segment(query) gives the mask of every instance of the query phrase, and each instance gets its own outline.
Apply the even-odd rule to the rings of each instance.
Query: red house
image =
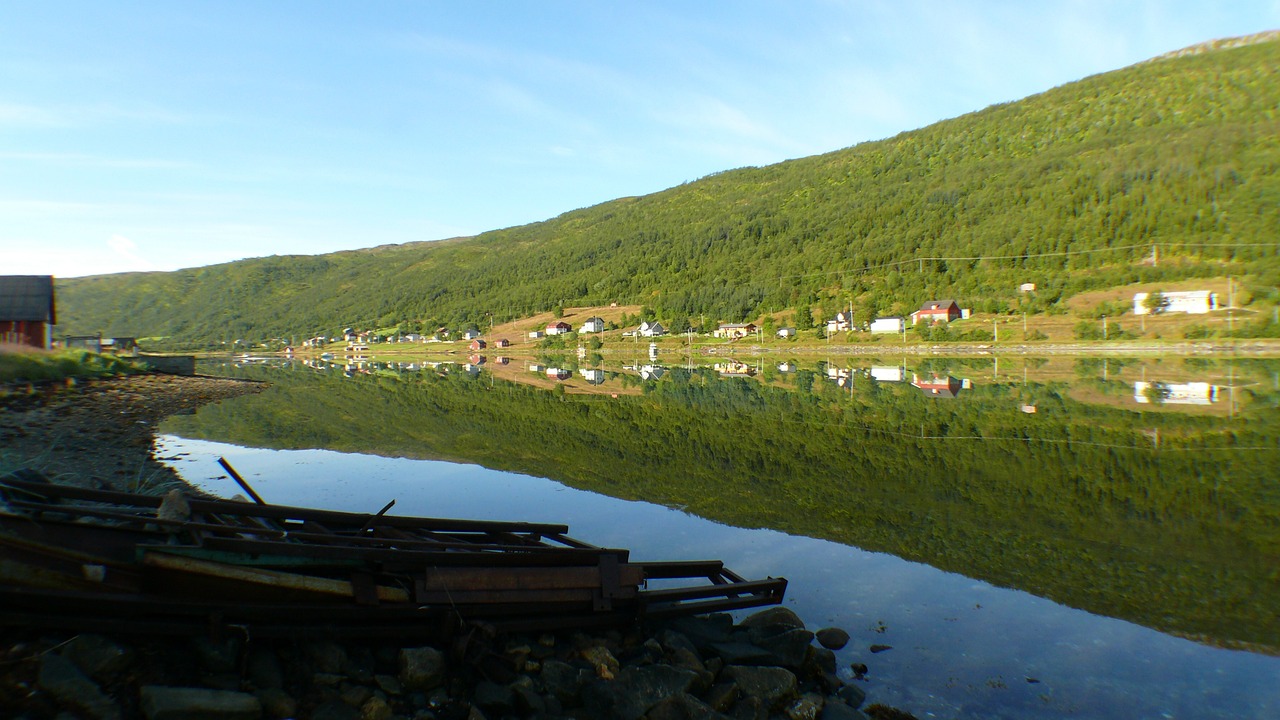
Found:
[[[0,276],[0,344],[18,344],[44,349],[51,348],[52,329],[56,322],[53,276]]]
[[[950,376],[939,376],[935,374],[926,380],[913,374],[912,385],[920,389],[926,397],[947,398],[954,398],[961,390],[963,385],[960,380]]]
[[[487,346],[486,342],[482,339],[474,339],[470,345],[470,349],[474,351],[477,350],[484,350]]]
[[[548,324],[546,327],[546,335],[556,335],[570,332],[572,328],[570,324],[560,321],[553,324]]]
[[[923,304],[921,309],[911,314],[913,326],[923,321],[928,323],[941,322],[948,322],[962,317],[962,310],[954,300],[942,300],[938,301],[929,301]]]
[[[510,341],[505,338],[501,338],[496,340],[494,344],[496,348],[505,348],[510,347]]]

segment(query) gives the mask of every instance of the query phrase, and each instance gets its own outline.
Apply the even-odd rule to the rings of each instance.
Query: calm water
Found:
[[[395,498],[394,513],[565,522],[573,535],[600,545],[629,547],[636,559],[718,559],[745,576],[783,575],[790,580],[787,602],[811,627],[840,626],[854,637],[839,660],[867,663],[869,697],[925,717],[1272,718],[1280,716],[1280,564],[1280,453],[1280,366],[1267,362],[1067,360],[933,360],[922,363],[843,361],[804,366],[752,360],[746,367],[658,368],[643,360],[550,380],[543,367],[489,365],[471,373],[463,365],[326,368],[223,367],[221,371],[270,379],[273,389],[168,421],[158,450],[189,480],[226,496],[238,491],[214,461],[224,456],[271,502],[373,512]]]

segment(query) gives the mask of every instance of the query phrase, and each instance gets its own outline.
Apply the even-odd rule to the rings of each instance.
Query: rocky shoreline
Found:
[[[172,720],[183,718],[254,720],[261,718],[309,718],[313,720],[492,720],[514,718],[534,720],[603,719],[630,720],[898,720],[912,716],[881,705],[864,706],[865,692],[838,677],[834,652],[848,637],[835,628],[811,633],[789,609],[773,608],[755,613],[736,625],[728,614],[681,618],[624,632],[495,636],[476,626],[446,647],[342,644],[321,640],[268,640],[239,636],[218,641],[207,637],[179,640],[113,637],[100,634],[48,635],[11,641],[0,659],[0,705],[18,719],[72,718]]]
[[[157,638],[113,635],[108,627],[95,634],[6,628],[0,647],[0,708],[10,717],[34,720],[73,718],[170,720],[180,718],[307,718],[331,720],[649,719],[821,720],[910,718],[906,713],[879,705],[866,706],[857,679],[866,668],[837,668],[835,652],[849,637],[839,628],[810,632],[793,612],[780,607],[757,612],[736,624],[728,614],[683,618],[620,631],[500,637],[477,625],[441,647],[330,642],[318,637],[286,640],[240,637]],[[0,471],[31,466],[60,481],[118,490],[161,489],[183,484],[180,477],[153,457],[154,427],[165,417],[238,395],[261,391],[263,384],[221,378],[144,375],[37,387],[7,387],[0,396]]]
[[[189,413],[209,403],[265,389],[263,383],[216,377],[145,374],[112,378],[33,385],[23,384],[0,387],[0,471],[31,467],[60,482],[125,491],[177,486],[183,481],[170,467],[158,461],[152,454],[156,424],[170,415]]]

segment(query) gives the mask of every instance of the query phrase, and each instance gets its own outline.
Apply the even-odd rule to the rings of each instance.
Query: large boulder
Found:
[[[780,708],[785,702],[797,697],[798,680],[793,673],[783,668],[775,667],[728,666],[721,673],[720,680],[736,683],[743,696],[760,699],[769,710]]]
[[[629,667],[623,670],[615,681],[597,680],[586,685],[582,692],[583,706],[590,717],[620,720],[638,720],[657,704],[665,699],[689,692],[699,680],[699,675],[693,671],[664,665],[649,665],[640,667]]]
[[[121,710],[101,689],[67,658],[55,653],[47,653],[42,658],[37,679],[38,686],[52,696],[61,704],[74,707],[87,717],[99,720],[116,720],[121,717]]]
[[[200,688],[156,686],[143,686],[140,692],[140,707],[147,720],[260,720],[263,712],[262,705],[256,697],[246,693]]]
[[[428,691],[440,686],[444,681],[447,668],[447,659],[441,651],[431,647],[402,648],[399,655],[399,680],[408,690]]]

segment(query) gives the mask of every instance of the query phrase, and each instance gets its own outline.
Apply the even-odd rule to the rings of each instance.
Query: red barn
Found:
[[[957,302],[953,300],[942,300],[938,301],[929,301],[923,304],[919,310],[911,314],[913,326],[922,322],[948,322],[962,318],[962,311]]]
[[[0,276],[0,343],[20,344],[43,349],[51,348],[52,329],[56,322],[53,276]]]

